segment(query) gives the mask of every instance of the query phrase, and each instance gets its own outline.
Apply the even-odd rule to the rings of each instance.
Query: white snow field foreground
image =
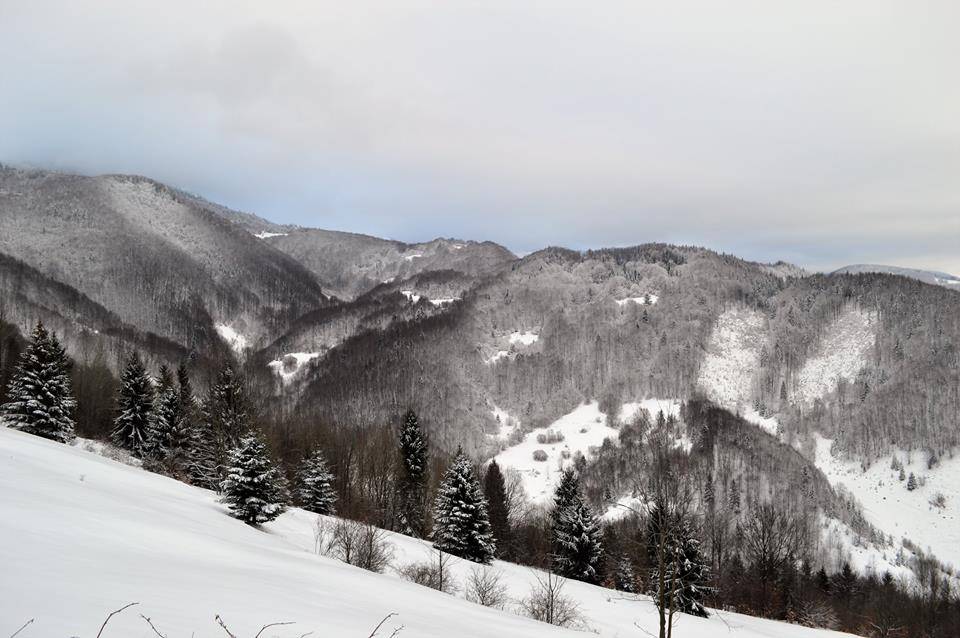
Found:
[[[35,619],[17,638],[94,637],[109,612],[133,601],[140,604],[112,617],[102,637],[145,638],[155,635],[139,614],[146,615],[167,638],[226,636],[213,617],[219,613],[235,636],[252,638],[267,622],[293,621],[297,624],[266,629],[262,638],[302,636],[367,638],[385,614],[396,612],[377,636],[389,636],[395,626],[405,626],[398,638],[605,636],[646,636],[656,632],[656,613],[651,601],[576,582],[569,582],[564,592],[579,602],[586,625],[597,634],[584,634],[539,623],[506,610],[489,609],[463,600],[462,585],[474,564],[456,560],[452,568],[462,593],[445,595],[400,579],[393,568],[381,576],[314,554],[314,515],[294,508],[260,531],[228,517],[213,493],[73,448],[0,427],[0,635],[9,636],[30,619]],[[682,616],[674,632],[677,638],[708,638],[712,636],[802,638],[842,635],[724,612],[709,619]],[[513,598],[526,596],[536,571],[498,561],[486,569],[499,571]],[[431,551],[427,542],[389,533],[395,552],[394,567],[427,559]]]

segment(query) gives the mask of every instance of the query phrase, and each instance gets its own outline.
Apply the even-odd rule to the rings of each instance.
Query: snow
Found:
[[[435,306],[441,306],[452,303],[459,300],[461,297],[452,297],[446,298],[430,299],[422,295],[417,294],[411,290],[402,290],[401,292],[407,299],[413,303],[418,303],[421,298],[425,299]]]
[[[494,405],[491,411],[492,415],[499,424],[499,430],[495,438],[506,441],[520,424],[520,420],[510,414],[506,411]]]
[[[841,460],[831,455],[832,440],[816,434],[815,462],[833,486],[843,485],[860,503],[866,520],[896,540],[906,537],[925,550],[929,549],[941,561],[960,568],[960,465],[960,457],[945,457],[931,469],[927,469],[927,454],[915,451],[911,454],[900,452],[895,454],[902,463],[907,477],[912,472],[920,479],[926,479],[913,491],[906,490],[906,481],[898,481],[899,472],[891,469],[892,455],[880,458],[864,472],[859,462]],[[946,497],[946,508],[940,509],[929,503],[938,492]]]
[[[230,348],[238,354],[242,354],[248,347],[248,343],[247,339],[230,325],[221,323],[214,326],[218,334]]]
[[[742,411],[740,416],[747,421],[753,423],[774,436],[779,436],[779,421],[774,417],[760,415],[758,411],[751,406]]]
[[[619,431],[606,425],[606,415],[600,411],[597,402],[586,402],[546,427],[536,429],[526,434],[520,443],[505,450],[495,457],[501,467],[515,469],[522,478],[525,490],[534,503],[548,503],[552,498],[554,490],[564,468],[573,463],[572,455],[578,451],[588,456],[591,448],[600,446],[607,437],[617,439]],[[537,442],[537,435],[545,435],[551,432],[563,434],[564,440],[556,443],[544,444]],[[547,461],[535,461],[532,454],[537,450],[543,450],[547,455]],[[568,452],[570,457],[563,459],[563,452]]]
[[[523,332],[515,331],[509,335],[509,344],[519,344],[525,346],[531,345],[539,340],[539,334],[532,332]]]
[[[896,548],[892,546],[878,547],[857,536],[847,525],[832,517],[821,517],[820,538],[821,548],[828,562],[824,566],[829,573],[839,572],[844,562],[848,562],[853,570],[862,575],[872,574],[879,577],[887,570],[897,581],[905,584],[915,582],[915,576],[906,563],[897,559],[899,549],[903,551],[902,556],[906,558],[907,552],[899,542]]]
[[[424,257],[422,253],[416,253],[414,254],[408,255],[403,258],[407,261],[412,261],[415,259]]]
[[[509,356],[511,351],[505,350],[500,350],[484,361],[486,362],[484,363],[491,364],[495,363],[501,359]]]
[[[646,399],[642,401],[625,403],[621,406],[618,418],[620,423],[628,423],[642,410],[646,410],[654,420],[658,414],[661,410],[666,418],[672,416],[679,419],[681,402],[676,399]]]
[[[278,374],[284,384],[289,384],[307,363],[321,356],[321,352],[295,352],[285,354],[280,358],[272,361],[267,364],[272,370]]]
[[[410,290],[402,290],[401,293],[403,295],[410,301],[415,304],[420,300],[421,296],[416,294]]]
[[[435,306],[441,306],[455,302],[461,299],[459,297],[449,297],[451,298],[428,299],[429,302]]]
[[[640,305],[645,305],[649,297],[649,304],[656,304],[659,298],[658,295],[652,294],[648,294],[650,295],[635,297],[629,297],[615,300],[618,306],[623,306],[629,303],[632,303]]]
[[[875,342],[875,324],[870,314],[850,305],[831,325],[822,338],[816,353],[805,362],[795,379],[795,385],[791,400],[801,405],[809,405],[834,390],[839,379],[854,380],[859,372],[869,361],[870,350]]]
[[[749,404],[755,371],[759,369],[760,353],[765,338],[764,329],[765,322],[762,314],[753,310],[738,307],[722,312],[707,344],[707,353],[701,368],[698,382],[711,400],[723,407],[735,412],[742,412],[741,406]]]
[[[277,233],[265,231],[257,233],[254,236],[260,239],[266,239],[271,237],[286,236],[289,234],[287,233]]]
[[[253,636],[266,623],[291,620],[295,625],[270,629],[264,636],[291,638],[312,630],[314,636],[366,636],[390,611],[399,614],[386,623],[382,636],[403,624],[402,636],[484,638],[488,637],[571,638],[585,634],[556,628],[515,615],[513,600],[501,612],[464,601],[462,587],[472,569],[495,570],[514,600],[524,597],[538,572],[498,560],[486,568],[452,558],[450,571],[461,588],[456,595],[444,594],[401,580],[395,568],[430,558],[429,543],[387,532],[394,554],[391,568],[381,576],[314,553],[316,516],[294,508],[260,530],[230,518],[213,493],[82,451],[0,427],[0,494],[4,494],[0,531],[0,617],[11,632],[31,618],[36,619],[23,636],[94,636],[109,612],[135,600],[140,604],[111,618],[103,636],[154,636],[139,614],[147,615],[164,635],[204,638],[225,635],[213,618],[218,613],[236,636]],[[603,638],[656,632],[656,610],[650,600],[571,581],[563,592],[579,602],[585,625]],[[720,611],[708,619],[682,616],[679,625],[685,638],[705,638],[724,634],[736,638],[814,638],[840,635]]]

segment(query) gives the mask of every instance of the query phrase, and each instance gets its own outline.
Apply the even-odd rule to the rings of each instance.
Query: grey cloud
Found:
[[[0,56],[13,62],[0,85],[0,160],[90,172],[137,172],[165,180],[230,205],[281,221],[366,232],[410,240],[442,235],[495,239],[521,252],[556,243],[580,248],[658,240],[698,243],[758,260],[791,259],[805,266],[826,269],[861,260],[960,271],[960,117],[960,86],[954,80],[960,47],[952,30],[960,11],[951,1],[914,6],[871,2],[779,4],[746,2],[472,3],[293,2],[289,3],[169,2],[151,12],[128,3],[0,3]]]

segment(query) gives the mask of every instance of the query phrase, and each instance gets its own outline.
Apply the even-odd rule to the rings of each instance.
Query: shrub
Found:
[[[502,578],[502,573],[489,568],[477,567],[472,570],[467,580],[465,594],[466,600],[488,607],[502,609],[508,601],[507,590]]]
[[[544,462],[548,460],[548,455],[543,449],[539,449],[534,451],[532,456],[534,461],[540,462]]]
[[[393,548],[387,540],[385,531],[370,524],[338,518],[335,523],[327,523],[319,517],[314,531],[315,541],[315,549],[319,553],[373,572],[382,573],[393,559]]]

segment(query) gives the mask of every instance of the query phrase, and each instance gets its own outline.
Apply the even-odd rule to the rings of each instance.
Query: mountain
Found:
[[[837,269],[833,274],[884,273],[912,278],[929,284],[942,286],[956,290],[960,290],[960,277],[941,272],[882,265],[864,264],[856,264]]]
[[[272,338],[300,315],[329,303],[315,277],[296,261],[222,218],[221,207],[143,177],[109,175],[92,177],[0,167],[0,252],[8,264],[21,264],[22,277],[50,282],[73,289],[84,301],[70,309],[76,326],[101,332],[117,321],[189,349],[208,350],[238,334],[251,348]],[[47,307],[51,302],[37,286],[27,287],[4,287],[4,305],[17,305],[22,327],[26,321],[24,306]],[[98,311],[82,310],[92,303]]]
[[[314,273],[325,289],[341,299],[351,300],[381,284],[404,279],[424,272],[450,270],[474,277],[481,277],[500,271],[517,258],[509,250],[495,243],[439,238],[430,241],[412,244],[360,234],[276,224],[248,213],[219,209],[222,216],[295,259]]]

